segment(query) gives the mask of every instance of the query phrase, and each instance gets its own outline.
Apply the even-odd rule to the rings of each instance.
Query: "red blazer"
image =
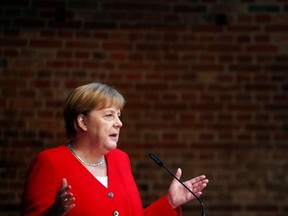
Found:
[[[71,185],[71,191],[76,199],[74,208],[65,215],[70,216],[111,216],[115,215],[126,216],[174,216],[183,215],[180,208],[174,210],[168,202],[167,197],[164,196],[143,210],[142,203],[132,172],[129,158],[126,153],[118,149],[113,150],[106,155],[106,159],[108,172],[108,188],[104,187],[75,157],[66,146],[62,146],[53,148],[40,152],[32,161],[27,177],[23,197],[21,215],[30,216],[49,215],[49,211],[55,200],[56,193],[61,187],[62,178],[66,178],[69,185]]]

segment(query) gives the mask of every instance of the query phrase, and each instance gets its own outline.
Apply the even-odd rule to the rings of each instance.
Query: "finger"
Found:
[[[70,192],[69,197],[67,195],[62,197],[62,205],[61,203],[64,213],[65,211],[65,213],[69,211],[73,208],[75,207],[74,201],[75,203],[75,197],[74,199],[72,192],[71,194]]]
[[[68,186],[67,180],[68,179],[64,178],[62,180],[62,188],[64,188]]]
[[[179,180],[181,178],[182,172],[181,168],[178,168],[175,175]]]
[[[198,196],[201,196],[202,194],[202,192],[201,191],[194,193]]]
[[[64,201],[71,198],[72,196],[73,198],[73,194],[71,193],[65,193],[61,195],[62,200],[64,200]]]
[[[197,183],[197,181],[201,181],[207,178],[206,177],[205,175],[200,175],[194,178]]]
[[[74,204],[72,204],[65,207],[65,212],[67,212],[74,208],[76,205]]]
[[[194,184],[192,187],[194,192],[200,192],[208,185],[205,183],[195,186]]]
[[[72,188],[70,187],[72,186],[68,185],[66,178],[63,178],[62,181],[61,186],[61,190],[59,192],[60,196],[61,195],[70,189]]]
[[[75,202],[75,198],[73,197],[70,198],[66,200],[65,201],[63,204],[64,209],[65,213],[66,213],[72,209],[76,206],[74,203]]]
[[[75,203],[75,199],[76,198],[72,197],[70,198],[65,202],[66,206],[70,206],[74,201]]]
[[[191,184],[195,184],[204,181],[202,180],[206,181],[206,176],[205,175],[202,175],[198,176],[187,181],[190,182]]]
[[[193,187],[202,186],[200,185],[206,184],[207,185],[209,181],[208,179],[204,179],[198,182],[193,182],[195,183],[191,182],[189,183],[191,183]]]

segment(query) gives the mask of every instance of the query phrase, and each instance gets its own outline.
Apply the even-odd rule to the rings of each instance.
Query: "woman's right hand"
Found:
[[[62,180],[62,186],[60,190],[57,193],[55,200],[55,202],[52,209],[52,215],[55,216],[63,216],[69,211],[75,207],[74,200],[75,202],[75,198],[74,198],[72,193],[67,191],[71,189],[71,188],[70,184],[69,186],[66,179],[64,177]]]

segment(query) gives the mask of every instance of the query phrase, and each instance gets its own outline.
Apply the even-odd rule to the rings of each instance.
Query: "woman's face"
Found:
[[[95,110],[90,111],[86,117],[87,135],[89,136],[89,140],[97,144],[97,149],[98,147],[100,151],[104,151],[101,153],[106,153],[116,148],[117,146],[118,138],[119,140],[120,129],[123,125],[120,119],[120,113],[121,115],[120,109],[119,109],[115,107],[109,107],[102,109],[98,110],[94,109]]]

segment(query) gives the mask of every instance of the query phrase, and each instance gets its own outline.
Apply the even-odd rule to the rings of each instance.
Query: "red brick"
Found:
[[[52,49],[57,48],[61,48],[62,46],[62,42],[59,40],[50,40],[46,39],[48,40],[41,39],[43,40],[37,39],[39,40],[33,39],[32,39],[29,44],[30,47],[46,48],[50,48]]]
[[[79,41],[68,41],[65,43],[65,47],[70,49],[73,48],[84,49],[82,48],[89,49],[98,49],[100,47],[99,43],[95,42],[86,42],[85,40],[83,41],[77,40]]]
[[[3,47],[23,47],[27,46],[27,40],[23,39],[19,39],[15,38],[16,39],[11,38],[13,39],[7,38],[0,38],[0,46]]]
[[[252,46],[247,46],[246,51],[253,52],[269,52],[269,53],[273,52],[277,52],[279,49],[279,47],[275,45],[252,45],[254,46],[250,45]]]

